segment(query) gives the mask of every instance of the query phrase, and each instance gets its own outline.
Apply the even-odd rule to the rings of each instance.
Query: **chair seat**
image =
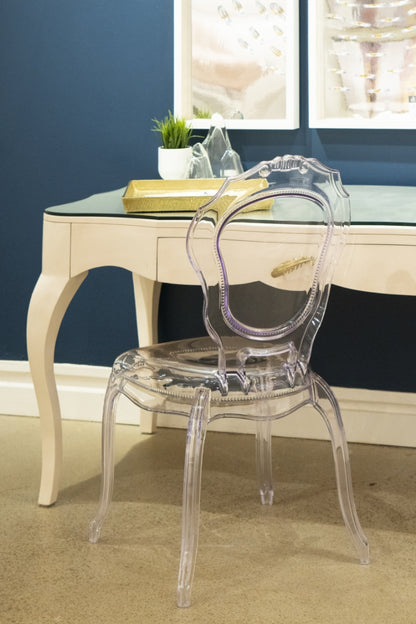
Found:
[[[211,390],[211,405],[238,404],[251,404],[265,398],[271,399],[275,397],[280,399],[284,394],[297,394],[308,389],[310,384],[309,375],[304,375],[298,366],[295,372],[291,379],[287,371],[287,354],[272,356],[265,368],[265,357],[250,357],[245,363],[245,372],[249,383],[247,391],[243,390],[238,370],[239,366],[238,353],[246,344],[246,340],[233,337],[224,339],[224,347],[227,363],[228,394],[224,395],[221,391],[221,382],[218,372],[218,348],[209,337],[201,337],[159,344],[147,347],[130,350],[119,356],[114,363],[114,372],[125,380],[145,392],[160,395],[178,402],[193,403],[196,387],[205,387]]]

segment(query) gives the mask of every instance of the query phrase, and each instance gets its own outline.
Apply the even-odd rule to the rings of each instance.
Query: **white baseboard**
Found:
[[[344,388],[333,388],[340,404],[348,440],[354,442],[412,447],[416,447],[416,393],[406,393]],[[100,421],[103,400],[110,369],[106,367],[66,364],[55,364],[55,371],[63,419],[72,419]],[[0,413],[8,415],[39,416],[29,368],[27,361],[16,361],[2,360],[0,364]],[[313,409],[306,408],[273,424],[273,433],[280,436],[319,439],[327,439],[326,430],[321,418]],[[216,421],[210,426],[210,430],[246,433],[254,431],[252,422],[230,419]],[[128,424],[139,424],[140,417],[137,409],[126,400],[121,400],[118,411],[118,422]],[[159,426],[174,427],[183,427],[187,424],[183,418],[161,415],[158,421]]]

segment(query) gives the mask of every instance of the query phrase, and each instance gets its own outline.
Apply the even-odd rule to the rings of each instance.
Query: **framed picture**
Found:
[[[207,128],[214,113],[221,114],[228,128],[244,128],[261,129],[282,128],[291,129],[299,127],[299,20],[297,0],[279,0],[275,2],[255,0],[175,0],[174,25],[174,112],[189,119],[194,127]]]
[[[416,128],[416,0],[309,0],[309,126],[317,128],[386,128],[399,129]]]

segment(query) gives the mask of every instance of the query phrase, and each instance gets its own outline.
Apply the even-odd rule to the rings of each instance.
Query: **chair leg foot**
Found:
[[[90,523],[89,530],[89,541],[92,543],[97,543],[99,539],[101,530],[101,524],[100,526],[96,519],[95,519]]]

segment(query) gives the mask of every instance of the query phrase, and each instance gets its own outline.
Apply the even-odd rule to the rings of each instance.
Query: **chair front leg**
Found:
[[[257,474],[259,485],[260,495],[262,504],[272,505],[274,496],[272,476],[272,448],[271,421],[259,419],[256,422],[256,458]]]
[[[102,425],[102,469],[101,486],[99,506],[95,516],[90,525],[90,532],[89,541],[95,543],[99,540],[101,529],[108,512],[111,501],[114,481],[114,457],[113,444],[116,407],[120,394],[119,383],[113,372],[109,380],[104,401]]]
[[[324,420],[329,432],[332,445],[335,467],[339,501],[343,518],[359,557],[361,564],[369,564],[369,547],[367,539],[362,529],[357,514],[353,494],[349,455],[345,433],[338,403],[332,391],[326,382],[318,375],[312,374],[315,395],[313,404]]]
[[[191,602],[191,592],[198,546],[200,505],[201,482],[203,451],[210,411],[210,390],[206,388],[197,388],[195,392],[195,399],[191,409],[187,433],[184,473],[183,492],[181,556],[179,570],[177,603],[179,607],[189,607]]]

